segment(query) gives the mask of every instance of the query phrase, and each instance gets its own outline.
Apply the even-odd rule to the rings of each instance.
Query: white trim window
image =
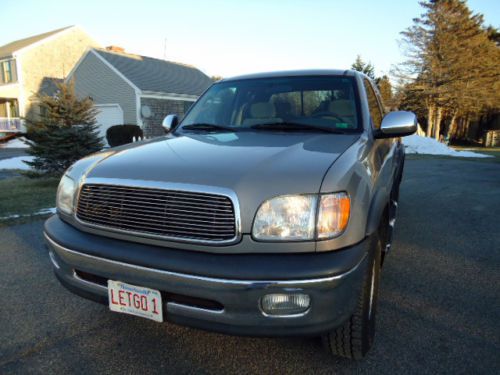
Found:
[[[8,60],[0,61],[0,84],[8,84],[17,82],[16,65],[16,64],[14,59],[10,59]]]

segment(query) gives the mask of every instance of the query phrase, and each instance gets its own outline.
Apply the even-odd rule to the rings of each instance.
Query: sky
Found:
[[[375,66],[377,75],[388,74],[392,66],[403,60],[398,42],[400,32],[412,24],[412,19],[424,12],[416,0],[209,0],[87,0],[83,1],[61,0],[0,0],[0,22],[3,31],[0,35],[0,45],[22,38],[70,25],[78,25],[103,46],[114,45],[124,47],[127,52],[194,65],[207,74],[226,77],[254,72],[297,69],[331,68],[348,69],[358,55]],[[468,0],[471,9],[484,15],[485,23],[500,27],[500,0]]]

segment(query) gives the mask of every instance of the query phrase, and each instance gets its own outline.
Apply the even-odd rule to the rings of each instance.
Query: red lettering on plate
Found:
[[[128,306],[132,306],[132,297],[133,293],[131,292],[126,292],[128,296]]]
[[[133,297],[134,299],[134,307],[138,309],[141,308],[140,295],[136,294],[135,293]]]
[[[111,303],[115,305],[119,304],[118,303],[114,298],[114,290],[112,289],[110,290],[111,294]]]
[[[141,301],[141,308],[143,311],[147,311],[148,309],[148,302],[146,296],[142,296],[140,297]]]
[[[153,313],[158,314],[159,314],[158,310],[157,309],[157,299],[155,298],[152,299],[153,303]]]
[[[125,306],[126,306],[124,298],[124,295],[122,294],[126,293],[122,290],[120,290],[119,293],[119,301],[120,305]]]

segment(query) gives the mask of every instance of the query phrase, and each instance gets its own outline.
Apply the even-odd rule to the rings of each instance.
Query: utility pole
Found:
[[[163,55],[163,59],[166,60],[166,54],[167,42],[167,38],[165,38],[164,41],[164,48]]]

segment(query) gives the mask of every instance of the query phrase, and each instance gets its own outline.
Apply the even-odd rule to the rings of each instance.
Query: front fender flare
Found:
[[[382,216],[390,200],[390,193],[386,188],[377,190],[371,201],[368,216],[366,228],[366,235],[370,235],[377,231],[379,227]]]

